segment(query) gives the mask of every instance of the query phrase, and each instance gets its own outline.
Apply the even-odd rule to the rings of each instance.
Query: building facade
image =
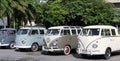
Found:
[[[105,0],[107,1],[114,4],[116,7],[120,9],[120,0]]]

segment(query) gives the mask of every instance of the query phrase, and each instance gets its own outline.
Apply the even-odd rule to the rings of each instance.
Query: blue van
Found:
[[[31,26],[25,26],[27,27],[22,27],[19,29],[17,35],[16,33],[16,37],[15,44],[16,42],[15,46],[16,50],[22,49],[26,49],[30,48],[32,50],[30,51],[35,51],[39,50],[39,47],[42,46],[44,34],[46,33],[46,28],[45,27]]]
[[[17,33],[16,29],[12,28],[3,28],[1,29],[0,30],[0,47],[7,46],[9,46],[9,48],[14,48],[15,41],[16,35],[16,31]]]

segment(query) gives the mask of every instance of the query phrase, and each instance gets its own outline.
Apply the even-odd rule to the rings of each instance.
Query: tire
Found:
[[[34,52],[39,50],[39,48],[38,44],[34,43],[33,45],[32,43],[31,50],[32,51]]]
[[[64,49],[64,53],[65,55],[69,55],[71,51],[71,50],[70,46],[65,46]]]
[[[11,42],[9,46],[10,49],[14,49],[15,47],[15,42]]]
[[[111,55],[111,49],[107,48],[109,49],[106,49],[104,56],[105,59],[110,59]]]
[[[84,54],[81,54],[82,59],[83,58],[86,58],[88,56]]]

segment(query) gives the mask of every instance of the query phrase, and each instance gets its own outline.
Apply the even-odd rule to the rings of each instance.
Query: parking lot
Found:
[[[57,54],[53,53],[49,54],[50,55],[46,54],[45,55],[41,54],[41,51],[34,52],[26,51],[16,51],[13,49],[0,49],[0,61],[119,61],[120,59],[120,52],[112,53],[112,57],[108,60],[103,59],[101,56],[95,56],[83,58],[79,55],[75,53],[71,53],[70,55],[66,56],[60,53],[55,53]]]

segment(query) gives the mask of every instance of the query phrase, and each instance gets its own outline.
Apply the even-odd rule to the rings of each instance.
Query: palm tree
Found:
[[[12,16],[13,10],[12,9],[9,5],[9,2],[7,2],[11,0],[0,0],[0,10],[1,8],[0,13],[0,18],[1,18],[4,25],[4,29],[5,28],[7,24],[6,25],[4,20],[5,19],[3,19],[6,14],[7,17],[9,21],[10,16],[11,18]]]
[[[30,21],[35,18],[34,17],[35,14],[32,13],[35,13],[35,8],[34,7],[36,6],[32,5],[37,3],[34,3],[38,0],[0,0],[0,10],[1,8],[0,14],[0,18],[3,18],[4,14],[7,14],[5,15],[9,18],[7,19],[14,19],[16,23],[17,22],[18,22],[18,26],[22,25],[21,24],[21,22],[25,22],[26,23],[28,21]],[[4,24],[4,20],[2,20],[3,22]],[[10,21],[11,20],[9,20],[8,24]],[[6,27],[6,25],[3,26]]]

